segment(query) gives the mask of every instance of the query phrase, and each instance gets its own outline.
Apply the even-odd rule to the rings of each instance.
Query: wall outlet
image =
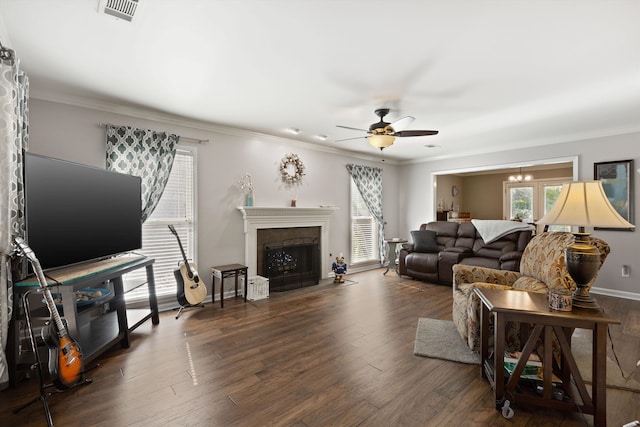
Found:
[[[623,277],[629,277],[630,275],[630,269],[628,265],[623,265],[621,271],[622,278]]]

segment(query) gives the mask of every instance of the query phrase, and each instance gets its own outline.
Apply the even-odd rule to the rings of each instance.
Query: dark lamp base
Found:
[[[600,310],[600,307],[594,298],[587,292],[586,295],[580,294],[580,288],[574,294],[572,300],[572,305],[574,308],[578,308],[592,310]]]
[[[599,306],[590,295],[586,287],[589,282],[597,275],[600,267],[600,255],[598,249],[590,244],[588,233],[574,233],[575,238],[575,242],[565,249],[565,263],[568,272],[576,284],[577,288],[573,296],[572,303],[574,307],[586,309],[598,310]]]

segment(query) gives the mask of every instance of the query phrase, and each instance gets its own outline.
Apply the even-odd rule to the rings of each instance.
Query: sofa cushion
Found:
[[[487,257],[477,256],[471,256],[461,260],[459,264],[476,266],[495,269],[500,269],[501,264],[499,259]]]
[[[547,292],[548,289],[546,284],[537,279],[533,277],[527,276],[520,276],[513,284],[513,289],[531,292]]]
[[[520,273],[525,276],[529,276],[534,278],[545,284],[547,288],[552,289],[559,287],[564,287],[573,291],[576,287],[575,283],[571,278],[565,266],[564,251],[567,246],[573,243],[574,239],[573,234],[568,232],[546,232],[534,236],[530,243],[523,252],[522,260],[520,266]]]
[[[425,224],[421,224],[420,230],[428,230],[436,232],[438,245],[444,248],[454,247],[456,241],[459,225],[458,223],[442,221],[435,221]]]
[[[426,230],[416,230],[411,232],[413,243],[413,250],[417,252],[430,253],[438,252],[439,248],[436,240],[437,236],[436,231]]]

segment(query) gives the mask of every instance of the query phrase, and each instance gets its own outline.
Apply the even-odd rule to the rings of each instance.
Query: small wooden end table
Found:
[[[382,275],[386,275],[390,269],[392,264],[397,275],[399,275],[397,261],[398,256],[399,248],[403,243],[407,243],[407,239],[394,239],[384,239],[388,247],[386,270]]]
[[[600,311],[575,308],[569,312],[552,311],[548,306],[548,294],[509,290],[481,289],[477,287],[474,291],[482,302],[481,319],[481,375],[489,380],[494,387],[496,408],[500,409],[507,396],[512,400],[521,398],[523,403],[570,411],[580,411],[594,416],[594,426],[606,426],[606,359],[607,329],[609,324],[619,324],[620,322],[606,316]],[[571,351],[571,336],[575,328],[591,329],[593,335],[592,362],[592,392],[590,397]],[[505,385],[505,375],[504,362],[506,323],[510,321],[533,324],[518,363]],[[524,387],[515,389],[527,361],[539,337],[542,338],[544,347],[543,366],[542,394],[538,395],[535,391],[531,393]],[[555,334],[562,354],[558,373],[553,372],[553,363],[545,363],[553,360],[553,338]],[[560,400],[553,396],[553,374],[557,374],[562,383],[555,387],[561,387],[564,393],[570,400]],[[489,317],[492,313],[494,317],[494,350],[493,361],[489,355]]]
[[[240,275],[244,275],[244,289],[243,294],[245,303],[247,300],[247,296],[248,274],[247,276],[248,267],[241,264],[231,264],[227,265],[223,265],[211,267],[212,281],[212,303],[213,301],[213,291],[215,288],[215,279],[220,278],[220,299],[221,307],[224,307],[224,278],[235,276],[235,296],[238,297],[238,284]]]

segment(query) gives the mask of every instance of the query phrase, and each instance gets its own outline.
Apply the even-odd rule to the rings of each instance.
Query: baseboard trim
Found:
[[[594,287],[590,289],[590,293],[603,295],[621,298],[625,299],[636,300],[640,301],[640,294],[638,293],[614,290],[603,288]]]

